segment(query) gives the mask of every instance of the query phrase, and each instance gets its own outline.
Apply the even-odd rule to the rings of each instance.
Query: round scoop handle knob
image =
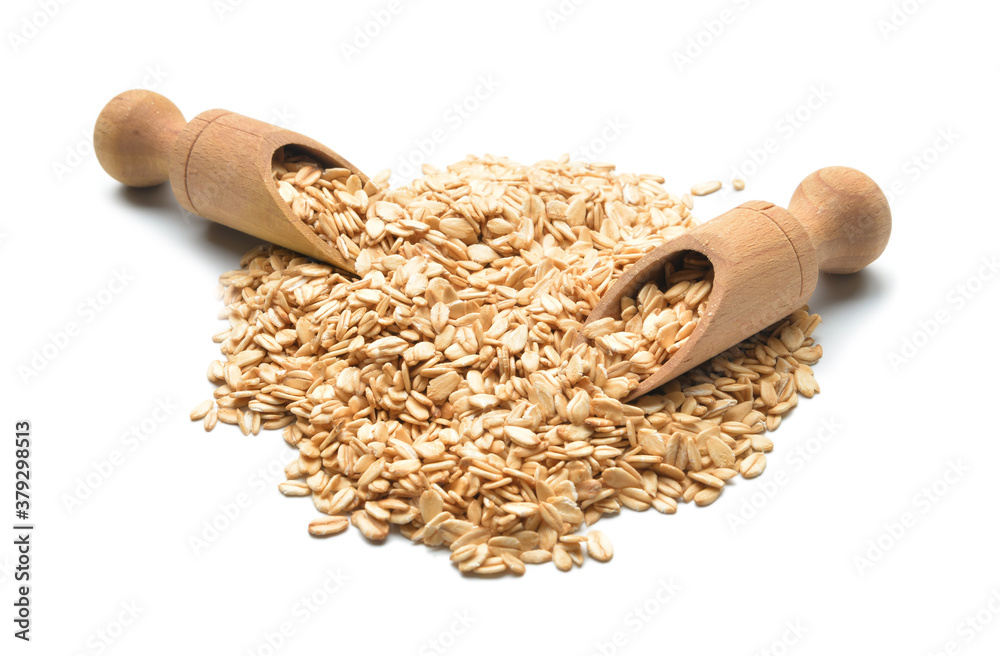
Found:
[[[836,166],[817,170],[805,178],[796,189],[787,208],[806,230],[816,251],[819,270],[826,273],[848,274],[859,271],[877,259],[887,245],[891,230],[891,213],[887,199],[877,184],[865,174],[852,168]]]
[[[181,111],[166,97],[148,90],[136,89],[119,94],[106,105],[98,117],[94,133],[94,149],[99,162],[106,172],[121,183],[131,187],[148,187],[161,184],[169,179],[169,156],[178,136],[187,124]]]

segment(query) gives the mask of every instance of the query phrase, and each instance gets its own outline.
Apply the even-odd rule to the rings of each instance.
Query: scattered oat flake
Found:
[[[716,192],[722,188],[722,182],[717,180],[697,184],[691,187],[690,193],[694,196],[704,196]]]
[[[625,509],[673,514],[681,504],[711,505],[736,478],[761,476],[774,444],[769,435],[802,398],[820,393],[812,367],[823,354],[813,335],[820,319],[804,308],[661,388],[627,404],[620,400],[682,347],[702,318],[715,280],[709,260],[691,252],[666,268],[663,284],[648,283],[623,302],[621,315],[588,325],[577,345],[581,324],[604,292],[649,250],[692,227],[692,196],[718,191],[721,182],[704,183],[681,195],[668,192],[660,176],[617,172],[612,164],[571,161],[568,155],[527,166],[496,156],[470,157],[445,168],[422,167],[423,177],[404,187],[388,189],[388,172],[366,182],[346,168],[327,169],[292,149],[278,151],[272,167],[275,188],[307,228],[357,264],[360,280],[348,279],[330,267],[281,248],[262,245],[245,254],[238,269],[220,276],[229,327],[214,336],[222,355],[207,368],[216,393],[190,413],[210,431],[219,422],[236,426],[246,435],[277,429],[299,455],[286,467],[280,493],[309,498],[321,516],[307,528],[315,537],[341,533],[352,523],[369,540],[382,541],[395,531],[416,543],[450,549],[453,566],[467,575],[523,574],[527,566],[551,562],[562,571],[613,558],[611,542],[603,532],[584,528]]]

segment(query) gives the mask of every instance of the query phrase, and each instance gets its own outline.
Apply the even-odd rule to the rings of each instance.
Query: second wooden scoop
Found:
[[[666,363],[631,392],[626,400],[645,394],[746,339],[806,304],[816,287],[819,272],[841,274],[857,272],[875,260],[886,247],[892,225],[888,201],[876,183],[861,172],[847,167],[828,167],[810,174],[796,189],[787,210],[769,202],[755,201],[746,203],[663,244],[632,265],[604,295],[588,317],[587,324],[606,317],[621,317],[621,299],[634,296],[643,285],[663,274],[666,264],[677,260],[688,250],[704,254],[713,265],[714,281],[704,314],[686,343],[669,358]]]
[[[302,223],[279,195],[272,177],[272,160],[278,150],[287,147],[311,156],[324,167],[347,168],[365,183],[369,180],[361,171],[335,152],[306,136],[225,110],[209,110],[186,122],[180,110],[167,98],[150,90],[131,90],[118,95],[107,104],[98,117],[94,135],[94,148],[101,166],[116,180],[133,187],[148,187],[170,181],[175,196],[184,209],[227,226],[299,252],[355,275],[354,265]]]

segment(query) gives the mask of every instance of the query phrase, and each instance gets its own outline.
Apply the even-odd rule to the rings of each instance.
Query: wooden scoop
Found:
[[[303,135],[225,110],[217,109],[203,112],[187,123],[178,108],[162,95],[147,90],[131,90],[118,95],[105,106],[97,119],[94,135],[94,148],[101,166],[115,179],[131,187],[149,187],[169,181],[182,208],[211,220],[331,264],[355,276],[354,265],[320,238],[294,215],[290,207],[279,195],[272,176],[272,160],[276,151],[287,146],[311,156],[322,166],[347,168],[367,184],[367,176],[334,151]]]
[[[844,167],[827,167],[810,174],[796,189],[787,210],[768,202],[756,201],[745,203],[661,245],[626,270],[620,279],[606,292],[587,319],[586,324],[609,316],[621,317],[621,299],[634,296],[643,285],[663,274],[666,263],[679,260],[687,250],[705,255],[714,267],[714,281],[705,312],[687,342],[625,398],[630,400],[648,392],[726,350],[805,305],[816,287],[819,272],[843,274],[857,272],[875,260],[885,250],[891,230],[891,217],[887,199],[874,181],[857,170]]]

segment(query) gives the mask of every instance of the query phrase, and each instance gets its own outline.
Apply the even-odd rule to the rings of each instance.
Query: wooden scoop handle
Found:
[[[123,92],[109,102],[97,118],[94,139],[95,151],[102,166],[113,178],[131,187],[155,186],[168,180],[181,207],[189,212],[334,265],[344,272],[355,275],[353,262],[301,221],[279,194],[273,179],[272,165],[274,154],[287,147],[307,155],[325,168],[346,168],[366,185],[370,181],[360,170],[334,151],[304,135],[223,109],[207,110],[187,122],[178,108],[164,96],[144,89]]]
[[[788,206],[790,212],[805,229],[816,251],[818,269],[826,273],[848,274],[859,271],[877,259],[887,245],[891,229],[891,214],[887,198],[875,182],[862,172],[848,167],[835,166],[817,170],[805,178],[796,189]]]
[[[106,105],[98,117],[94,133],[94,149],[100,164],[113,178],[130,187],[149,187],[165,183],[170,177],[170,154],[177,139],[187,124],[182,113],[169,99],[155,92],[139,89],[125,92],[117,96]]]

